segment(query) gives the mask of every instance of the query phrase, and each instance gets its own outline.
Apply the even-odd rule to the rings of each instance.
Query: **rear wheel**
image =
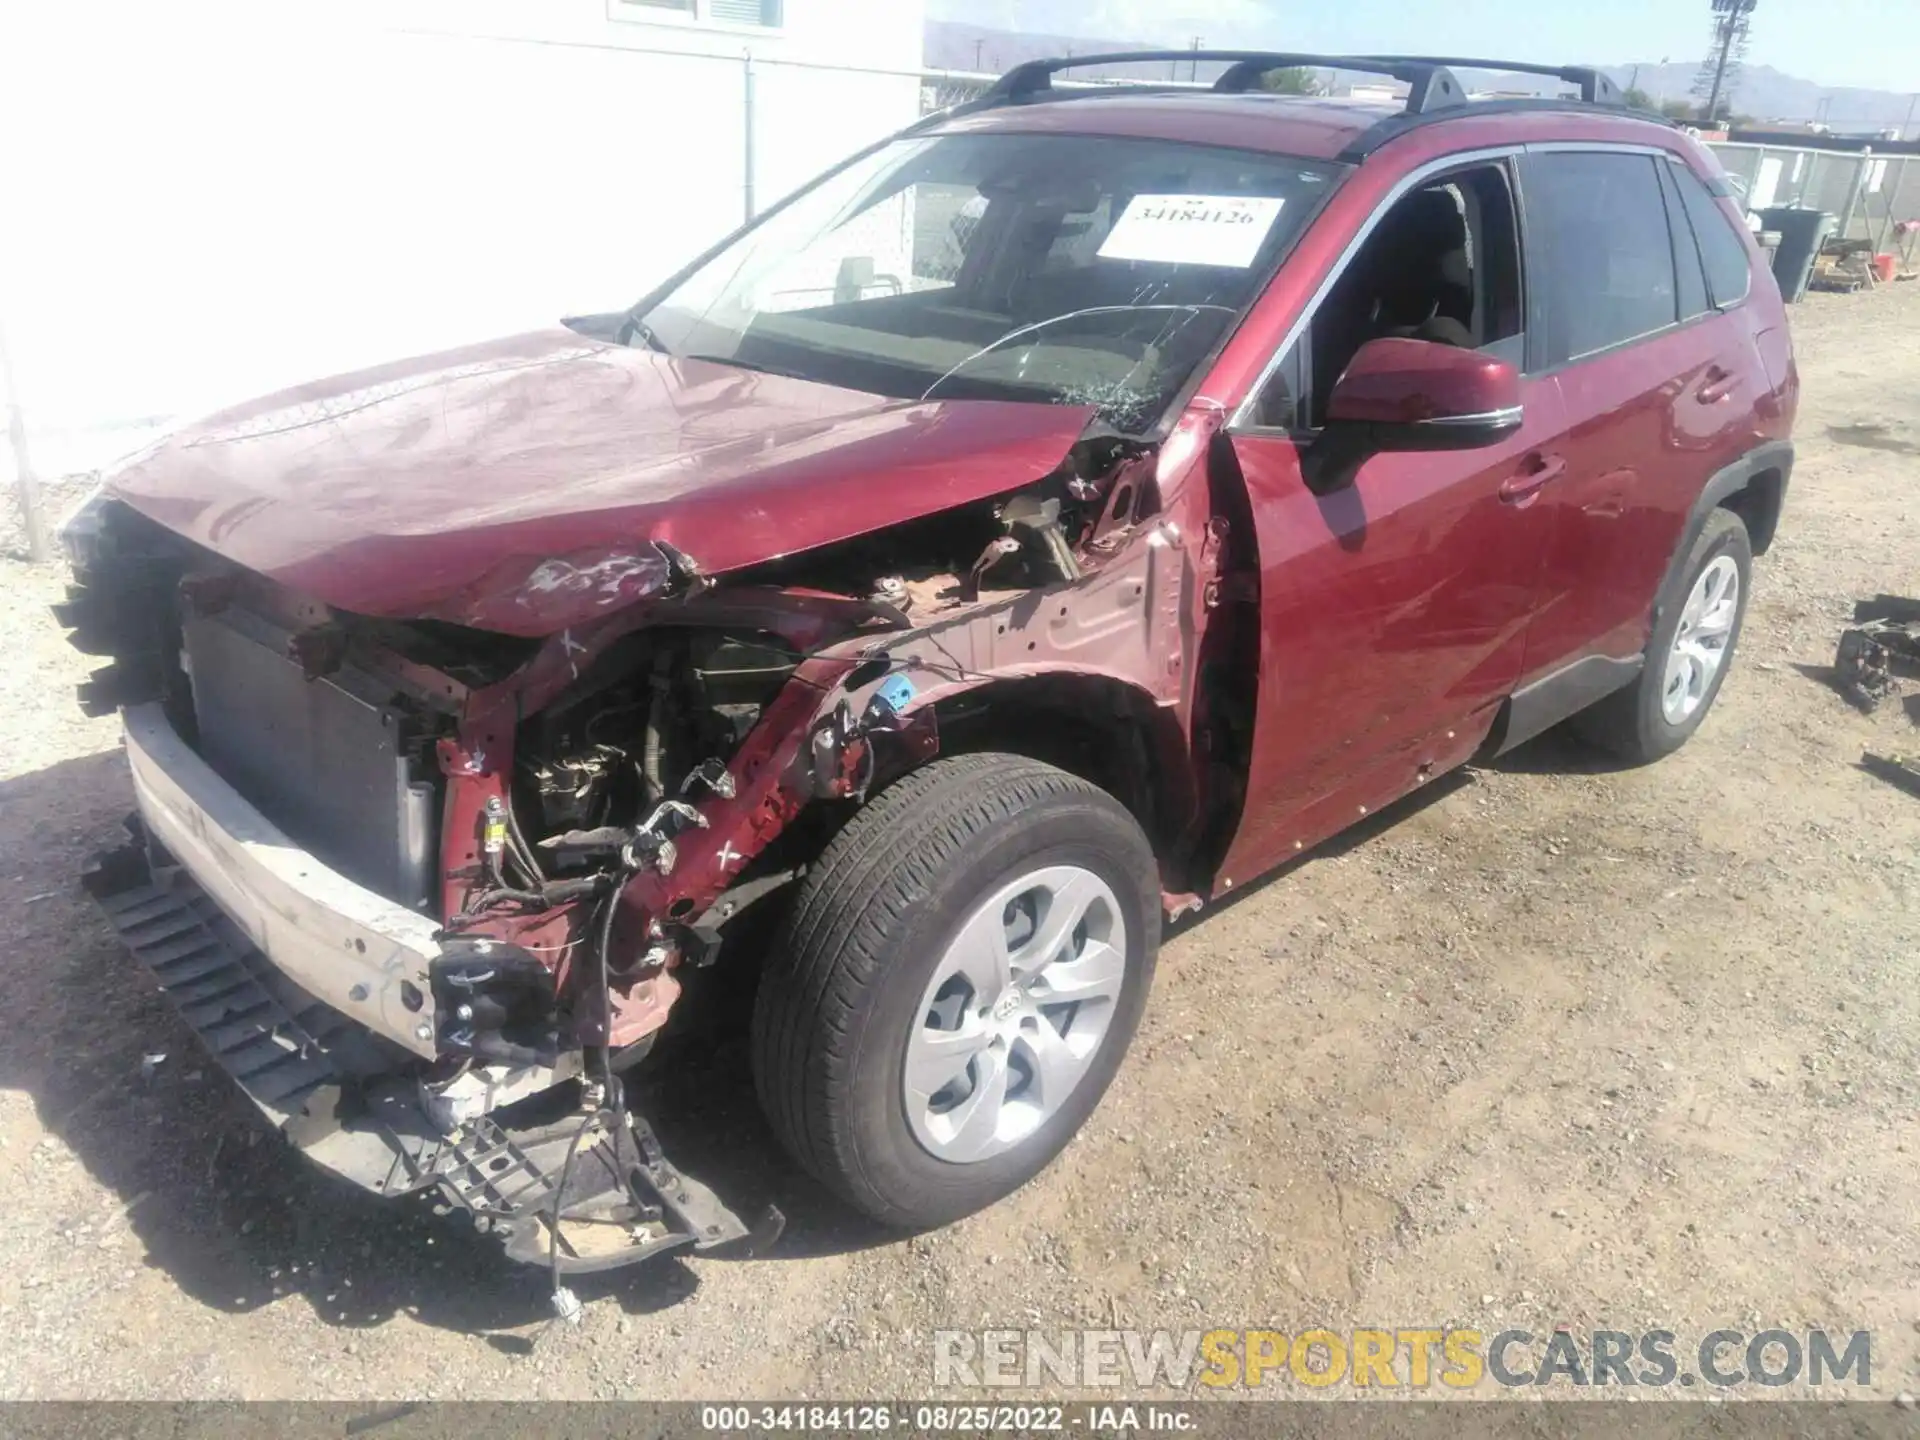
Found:
[[[1630,760],[1644,764],[1679,749],[1704,720],[1718,694],[1732,660],[1746,611],[1752,560],[1749,536],[1740,518],[1726,509],[1715,509],[1695,541],[1683,570],[1678,603],[1667,607],[1649,642],[1646,664],[1636,682],[1573,718],[1573,729],[1585,739]]]
[[[1066,772],[1020,757],[985,753],[936,762],[884,792],[836,836],[806,880],[760,986],[754,1017],[754,1070],[762,1105],[785,1148],[829,1187],[873,1218],[908,1228],[945,1223],[994,1202],[1026,1182],[1062,1149],[1096,1107],[1137,1028],[1158,947],[1158,875],[1148,841],[1129,813],[1110,795]]]

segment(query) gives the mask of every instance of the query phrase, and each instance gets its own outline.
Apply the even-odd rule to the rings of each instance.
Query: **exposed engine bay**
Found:
[[[660,1246],[743,1236],[734,1219],[675,1217],[673,1200],[647,1199],[608,1170],[605,1191],[574,1205],[574,1149],[532,1189],[558,1242],[528,1234],[528,1202],[483,1206],[451,1179],[478,1135],[542,1114],[557,1086],[579,1083],[578,1109],[617,1118],[613,1150],[633,1142],[639,1171],[665,1163],[624,1108],[623,1079],[649,1053],[689,974],[712,965],[743,916],[797,878],[839,819],[888,782],[989,722],[1007,683],[1037,697],[1064,671],[1107,677],[1117,715],[1148,731],[1191,702],[1196,585],[1177,527],[1161,515],[1153,446],[1094,433],[1042,484],[712,578],[675,547],[657,543],[658,594],[538,640],[435,621],[364,617],[312,600],[205,550],[108,497],[69,532],[77,583],[59,615],[83,650],[111,658],[81,692],[89,713],[152,708],[223,782],[322,864],[432,928],[418,963],[296,974],[310,996],[375,1032],[377,1058],[339,1066],[349,1115],[376,1112],[405,1189],[436,1183],[501,1230],[514,1254],[564,1269],[593,1266],[568,1223],[592,1214],[665,1227],[605,1263],[625,1263]],[[1108,759],[1173,797],[1169,810],[1193,799],[1175,776],[1152,778],[1145,750]],[[371,1098],[410,1088],[426,1126],[414,1138]],[[149,835],[139,879],[160,892],[172,862]],[[724,1215],[724,1208],[677,1175],[670,1193]]]
[[[646,913],[644,931],[630,900],[632,877],[666,881],[680,875],[683,847],[711,827],[710,811],[733,803],[762,756],[795,739],[807,786],[789,806],[858,799],[938,746],[931,714],[911,726],[901,716],[923,685],[921,661],[836,662],[872,691],[857,708],[846,701],[799,737],[786,719],[767,722],[783,695],[817,699],[826,689],[795,678],[849,639],[896,635],[1055,583],[1076,581],[1134,525],[1139,485],[1112,486],[1067,473],[1055,486],[919,521],[739,573],[718,587],[693,573],[678,605],[655,624],[620,632],[589,652],[570,634],[559,638],[567,673],[552,699],[514,729],[512,781],[483,804],[477,874],[451,874],[444,909],[448,931],[474,934],[507,920],[537,934],[538,953],[550,955],[560,994],[574,997],[574,1026],[583,1043],[610,1047],[614,1069],[655,1026],[660,1011],[633,996],[655,980],[671,1004],[672,970],[711,963],[724,923],[795,875],[803,860],[758,867],[738,840],[723,843],[712,865],[715,880]],[[483,1017],[473,1033],[442,1033],[443,1046],[504,1064],[529,1061],[526,1045],[490,1036]],[[1075,458],[1111,471],[1140,452],[1108,439]],[[564,936],[544,918],[565,914]]]

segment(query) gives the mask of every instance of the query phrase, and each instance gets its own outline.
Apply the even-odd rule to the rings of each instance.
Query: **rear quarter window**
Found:
[[[1739,236],[1730,217],[1709,192],[1705,184],[1685,165],[1677,162],[1669,164],[1669,173],[1677,187],[1703,261],[1711,303],[1721,310],[1746,299],[1751,277],[1749,253],[1745,241]]]
[[[1675,257],[1679,317],[1684,322],[1712,311],[1703,263],[1690,220],[1686,214],[1672,166],[1655,166],[1662,178]]]

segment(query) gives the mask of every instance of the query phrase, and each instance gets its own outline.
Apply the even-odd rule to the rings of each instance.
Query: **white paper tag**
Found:
[[[1101,258],[1245,268],[1251,267],[1285,202],[1280,198],[1142,194],[1134,197],[1097,252]]]

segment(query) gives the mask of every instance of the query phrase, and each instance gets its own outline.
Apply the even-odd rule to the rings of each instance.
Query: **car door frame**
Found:
[[[1224,427],[1231,433],[1250,429],[1271,430],[1276,427],[1260,425],[1255,413],[1261,393],[1311,322],[1315,314],[1389,211],[1410,193],[1449,172],[1497,163],[1507,168],[1514,197],[1522,258],[1523,302],[1531,324],[1531,300],[1525,277],[1525,209],[1515,160],[1529,148],[1529,141],[1514,141],[1435,155],[1409,168],[1386,189],[1340,249],[1327,270],[1283,330]]]
[[[1362,766],[1315,798],[1277,811],[1287,798],[1259,793],[1257,772],[1249,775],[1238,826],[1215,885],[1220,892],[1314,845],[1469,759],[1485,740],[1505,699],[1503,695],[1460,714],[1437,715],[1415,763],[1395,764],[1396,755]],[[1410,167],[1384,190],[1283,329],[1225,426],[1227,436],[1300,442],[1297,428],[1262,423],[1259,410],[1265,389],[1285,366],[1299,361],[1313,320],[1388,214],[1410,193],[1454,173],[1491,165],[1502,168],[1514,208],[1515,240],[1522,288],[1521,305],[1531,344],[1531,302],[1527,268],[1526,220],[1517,161],[1527,143],[1513,142],[1437,154]],[[1269,719],[1263,715],[1260,685],[1256,679],[1253,748],[1257,760]],[[1557,412],[1557,390],[1549,384],[1542,390],[1550,420]],[[1266,607],[1262,600],[1258,622],[1263,646],[1266,639]],[[1260,502],[1242,486],[1242,495],[1249,508]]]

